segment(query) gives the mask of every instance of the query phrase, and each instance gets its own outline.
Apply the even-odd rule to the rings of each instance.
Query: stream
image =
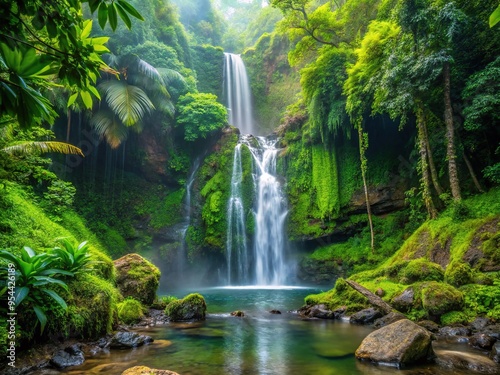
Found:
[[[418,366],[403,370],[361,362],[355,359],[354,352],[366,335],[374,328],[350,324],[346,321],[313,319],[306,320],[290,310],[300,307],[303,303],[303,298],[309,294],[319,292],[318,289],[295,287],[257,287],[247,286],[198,289],[205,297],[208,309],[208,316],[204,322],[171,323],[154,327],[139,329],[135,331],[152,337],[156,340],[149,345],[130,350],[112,350],[87,359],[83,365],[66,369],[61,373],[74,375],[93,374],[119,374],[126,369],[138,365],[174,371],[182,375],[234,375],[238,374],[259,375],[289,374],[316,375],[337,375],[360,374],[373,375],[392,374],[407,375],[428,374],[451,375],[468,373],[440,369],[435,365]],[[244,318],[232,317],[230,312],[241,309],[245,314]],[[182,297],[191,291],[179,291],[175,296]],[[282,314],[270,314],[271,309],[281,310]]]

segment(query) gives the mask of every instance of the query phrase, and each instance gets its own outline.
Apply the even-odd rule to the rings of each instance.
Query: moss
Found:
[[[410,261],[399,273],[400,281],[405,284],[410,284],[421,281],[442,281],[444,278],[444,270],[437,264],[429,261],[423,258]]]
[[[86,338],[93,338],[101,336],[111,332],[118,319],[117,308],[117,304],[122,297],[116,288],[109,282],[90,274],[79,274],[76,278],[68,283],[70,294],[67,300],[69,309],[69,326],[67,330],[71,335]]]
[[[122,302],[117,305],[118,316],[121,321],[126,324],[133,324],[139,322],[144,316],[144,308],[141,303],[141,302],[129,297]]]
[[[205,300],[202,295],[197,293],[193,293],[188,295],[182,299],[177,300],[173,300],[167,305],[165,309],[165,313],[171,321],[201,320],[205,319],[206,308],[206,304]]]
[[[316,145],[312,147],[312,173],[311,180],[312,188],[315,193],[315,202],[319,210],[319,215],[321,219],[328,217],[337,217],[340,208],[339,199],[339,193],[338,176],[336,154],[334,150],[330,151],[325,149],[323,145]]]
[[[446,283],[430,282],[423,287],[421,292],[422,306],[425,311],[431,316],[440,316],[450,311],[461,310],[464,301],[463,294],[458,290]]]
[[[445,281],[453,286],[457,287],[471,283],[473,279],[473,272],[469,264],[461,261],[453,261],[447,266],[445,274]]]
[[[450,326],[460,324],[467,324],[471,322],[471,318],[467,314],[462,311],[451,311],[444,314],[440,317],[440,321],[441,325],[446,326]]]

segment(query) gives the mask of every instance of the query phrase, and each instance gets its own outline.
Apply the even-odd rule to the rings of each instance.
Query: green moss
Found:
[[[450,326],[460,324],[467,324],[471,322],[471,317],[462,311],[451,311],[444,314],[440,317],[440,321],[441,325],[446,326]]]
[[[139,322],[144,316],[144,308],[141,303],[141,302],[129,297],[122,302],[117,305],[118,316],[121,321],[126,324],[133,324]]]
[[[319,210],[319,215],[321,219],[328,217],[336,217],[340,209],[339,198],[339,192],[337,164],[335,151],[330,151],[326,149],[321,145],[315,145],[312,148],[311,156],[312,154],[312,188],[315,194],[315,200]]]
[[[414,260],[410,261],[399,273],[400,281],[405,284],[412,284],[416,282],[425,281],[442,281],[444,278],[444,270],[437,264],[429,261],[423,258],[421,258]]]
[[[171,321],[201,320],[205,319],[206,308],[206,304],[205,300],[202,295],[197,293],[193,293],[188,295],[182,299],[177,300],[173,300],[169,303],[167,305],[165,309],[165,313]]]
[[[469,264],[464,262],[458,261],[453,261],[447,266],[445,274],[445,281],[453,286],[457,287],[471,283],[473,279],[473,272]]]
[[[464,298],[461,292],[450,285],[445,283],[431,282],[425,284],[421,291],[422,308],[431,316],[440,316],[450,311],[461,310]]]
[[[328,309],[335,310],[342,307],[346,307],[346,314],[350,314],[361,310],[369,306],[367,299],[352,288],[348,286],[344,279],[340,278],[336,282],[334,289],[329,291],[317,294],[309,295],[305,298],[305,304],[311,306],[311,305],[324,304]]]

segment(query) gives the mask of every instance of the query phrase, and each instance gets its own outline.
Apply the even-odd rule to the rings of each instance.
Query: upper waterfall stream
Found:
[[[229,123],[239,128],[241,135],[234,152],[230,195],[227,214],[228,224],[226,249],[227,285],[283,285],[287,281],[289,270],[286,257],[287,243],[285,236],[285,221],[287,213],[286,203],[279,180],[276,175],[277,147],[278,140],[274,137],[254,137],[251,133],[257,130],[252,116],[251,93],[245,67],[239,55],[225,53],[225,95],[228,107]],[[245,201],[243,194],[243,179],[242,148],[247,148],[252,156],[253,202]],[[253,223],[253,239],[249,239],[248,227],[250,224],[248,218],[251,211]]]

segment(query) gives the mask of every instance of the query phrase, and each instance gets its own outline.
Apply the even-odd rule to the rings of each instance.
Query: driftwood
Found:
[[[383,313],[388,314],[395,310],[388,304],[379,297],[371,292],[367,289],[359,284],[351,280],[345,280],[347,284],[367,298],[371,304],[375,306],[383,312]]]

